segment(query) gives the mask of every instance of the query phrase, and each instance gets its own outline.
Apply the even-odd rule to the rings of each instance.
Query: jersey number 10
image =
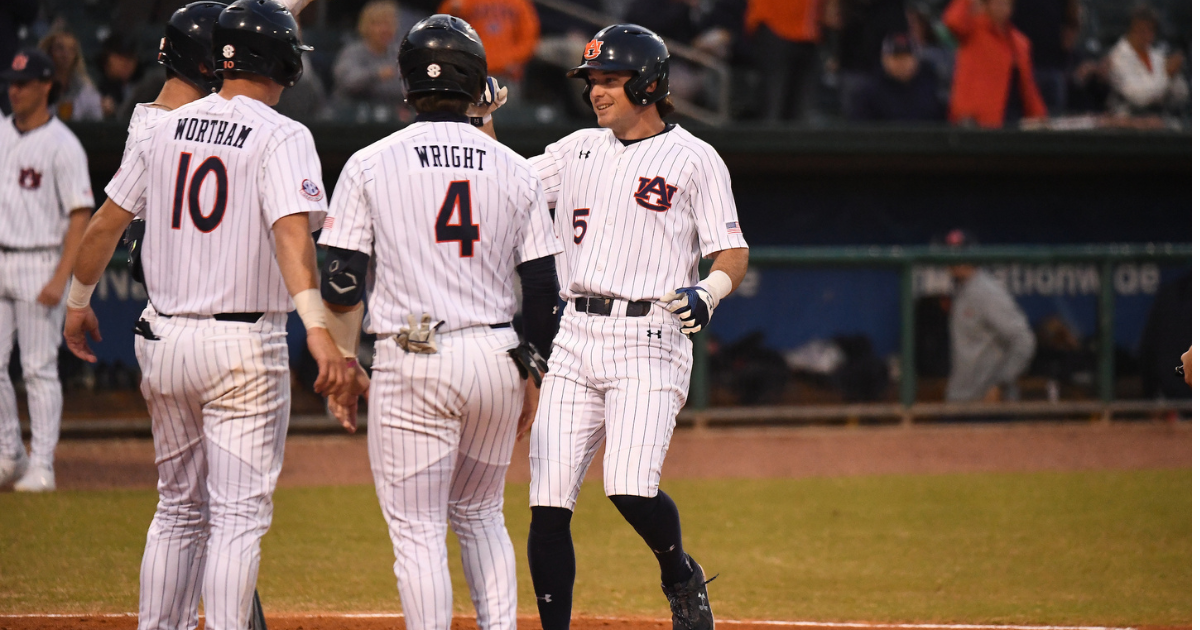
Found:
[[[213,156],[202,161],[189,180],[188,176],[192,153],[182,152],[180,156],[172,209],[172,229],[181,229],[184,200],[186,194],[190,218],[197,229],[205,233],[213,232],[221,222],[226,209],[228,190],[228,180],[226,168],[220,158]],[[207,215],[203,214],[200,205],[200,190],[206,179],[210,174],[215,176],[216,194],[211,212]]]
[[[472,215],[470,182],[465,180],[451,182],[438,215],[435,226],[435,235],[438,243],[459,242],[460,257],[473,257],[474,243],[480,240],[479,226],[474,223]],[[449,223],[458,208],[458,224]]]

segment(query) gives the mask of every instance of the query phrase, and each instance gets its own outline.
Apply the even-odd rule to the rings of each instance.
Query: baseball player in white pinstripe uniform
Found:
[[[538,170],[565,249],[557,261],[562,298],[568,303],[560,324],[534,424],[530,448],[532,518],[528,546],[530,566],[544,630],[566,630],[569,626],[575,567],[569,524],[584,474],[603,441],[605,494],[656,554],[675,630],[710,630],[714,624],[703,569],[684,552],[678,511],[670,498],[659,490],[660,472],[677,416],[687,397],[692,359],[691,335],[706,326],[717,304],[739,284],[748,264],[748,247],[741,233],[727,169],[713,148],[678,126],[664,123],[661,117],[674,109],[667,98],[668,52],[660,36],[636,25],[614,25],[601,30],[585,48],[582,64],[568,74],[586,79],[585,99],[596,113],[600,129],[581,130],[548,147],[546,153],[531,160]],[[697,282],[700,256],[714,259],[707,279]]]
[[[416,123],[354,154],[343,169],[320,242],[329,247],[321,290],[330,308],[348,320],[338,344],[349,357],[356,345],[364,291],[368,308],[366,330],[378,336],[368,415],[370,460],[379,499],[395,550],[395,572],[408,630],[450,630],[453,600],[446,548],[447,520],[460,541],[464,571],[481,630],[516,630],[517,595],[514,553],[502,514],[504,482],[522,415],[531,422],[544,365],[535,348],[547,353],[556,328],[557,285],[553,256],[560,252],[537,174],[526,160],[470,125],[466,110],[485,93],[486,57],[478,35],[463,19],[436,14],[414,26],[401,45],[399,60],[410,103],[419,112]],[[525,343],[521,345],[511,323],[518,306],[514,284],[520,276]],[[354,397],[332,405],[341,418],[353,419]]]
[[[63,402],[62,391],[56,370],[64,311],[63,298],[78,246],[94,204],[86,156],[78,140],[68,128],[50,113],[51,93],[60,89],[53,81],[53,64],[47,55],[33,48],[15,54],[11,67],[0,73],[0,80],[6,81],[14,113],[0,124],[0,487],[12,484],[17,491],[54,491],[53,457],[59,434]],[[21,440],[16,397],[7,369],[15,338],[18,342],[32,428],[31,453],[27,456]]]
[[[135,347],[143,373],[142,389],[151,411],[159,473],[159,505],[149,531],[142,565],[139,628],[196,627],[200,594],[205,600],[206,627],[243,630],[248,624],[260,555],[260,540],[271,522],[271,496],[280,470],[290,404],[285,322],[293,301],[308,331],[308,346],[319,366],[318,392],[338,392],[346,382],[345,362],[326,328],[326,311],[320,299],[314,246],[310,234],[324,218],[325,200],[316,153],[308,129],[268,108],[302,73],[295,21],[283,5],[269,0],[239,0],[221,12],[211,35],[224,82],[220,92],[179,108],[151,124],[106,189],[116,210],[98,212],[89,225],[72,286],[65,335],[73,353],[94,361],[85,336],[98,340],[98,323],[87,302],[122,232],[135,213],[145,211],[147,237],[142,251],[149,305],[143,314]]]

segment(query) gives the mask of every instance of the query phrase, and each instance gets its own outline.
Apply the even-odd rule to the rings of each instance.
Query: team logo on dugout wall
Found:
[[[604,41],[593,39],[586,45],[584,53],[584,59],[589,60],[597,58],[600,53]]]

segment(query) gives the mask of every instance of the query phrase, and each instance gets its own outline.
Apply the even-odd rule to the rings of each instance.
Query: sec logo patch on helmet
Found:
[[[441,70],[440,65],[436,63],[431,63],[427,68],[427,73],[429,77],[433,78],[437,78],[441,74]]]
[[[225,45],[222,50],[223,56],[228,59],[233,57],[235,53],[235,48],[231,45]]]
[[[593,39],[586,45],[584,53],[584,59],[589,60],[597,58],[600,53],[604,41]]]

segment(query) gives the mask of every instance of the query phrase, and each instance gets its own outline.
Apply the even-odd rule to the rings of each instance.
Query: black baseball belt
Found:
[[[606,316],[612,316],[615,299],[602,297],[578,297],[573,300],[577,312]],[[628,302],[625,311],[625,317],[641,317],[647,315],[653,306],[651,301],[639,301],[637,302]]]

